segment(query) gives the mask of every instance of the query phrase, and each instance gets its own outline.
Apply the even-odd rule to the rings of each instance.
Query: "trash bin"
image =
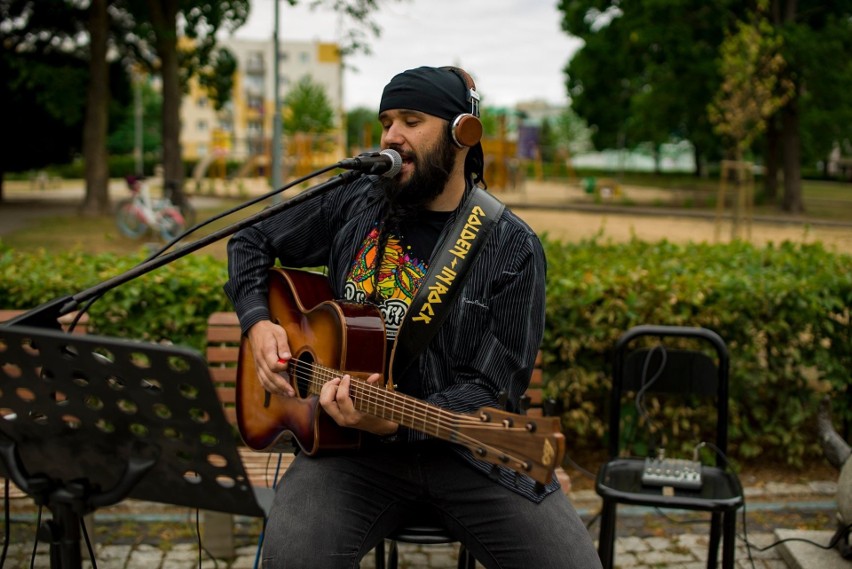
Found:
[[[583,187],[586,194],[594,194],[596,185],[596,179],[593,177],[587,177],[582,180]]]

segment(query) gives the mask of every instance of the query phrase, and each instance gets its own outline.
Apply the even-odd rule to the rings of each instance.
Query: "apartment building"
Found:
[[[184,158],[192,160],[209,160],[214,157],[225,157],[240,161],[256,159],[260,162],[268,161],[272,140],[275,92],[274,77],[274,46],[271,40],[222,39],[220,45],[229,49],[234,55],[238,63],[231,100],[221,111],[216,112],[204,91],[196,84],[191,85],[189,94],[183,98],[181,110],[181,142]],[[337,44],[314,41],[279,42],[279,78],[280,98],[282,103],[291,87],[305,76],[310,76],[313,82],[323,86],[330,103],[337,113],[338,135],[342,144],[344,136],[342,65]]]

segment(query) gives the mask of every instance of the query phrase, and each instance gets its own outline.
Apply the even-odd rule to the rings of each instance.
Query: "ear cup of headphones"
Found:
[[[451,133],[453,141],[458,147],[471,147],[480,142],[483,132],[483,127],[481,121],[474,114],[465,113],[457,116],[453,121],[451,127]]]

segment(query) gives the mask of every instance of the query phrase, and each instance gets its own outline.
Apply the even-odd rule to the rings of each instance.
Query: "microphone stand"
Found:
[[[171,262],[256,223],[264,220],[327,191],[351,182],[363,174],[354,170],[349,170],[321,183],[286,201],[274,205],[229,226],[225,227],[169,253],[148,260],[123,273],[75,294],[51,300],[6,322],[0,326],[25,326],[60,329],[58,318],[76,310],[81,303]]]

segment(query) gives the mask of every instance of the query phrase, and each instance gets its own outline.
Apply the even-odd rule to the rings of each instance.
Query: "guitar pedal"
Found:
[[[659,458],[646,458],[641,480],[644,485],[659,487],[670,487],[691,490],[698,490],[702,487],[701,463],[693,460],[658,457]]]

